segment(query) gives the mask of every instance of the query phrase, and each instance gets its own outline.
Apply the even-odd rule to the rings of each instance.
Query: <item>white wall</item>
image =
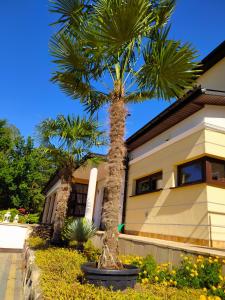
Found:
[[[185,133],[191,132],[192,130],[200,128],[199,130],[203,128],[203,126],[211,125],[220,127],[225,128],[225,107],[210,105],[206,105],[204,108],[180,122],[144,144],[130,152],[129,157],[130,155],[130,161],[137,159],[151,151],[157,150],[160,147],[166,146],[174,141],[174,142],[178,139],[185,135]]]
[[[61,183],[61,179],[59,179],[48,192],[46,195],[47,198],[50,194],[51,194],[58,188],[60,187]]]
[[[220,90],[225,91],[225,58],[224,58],[216,64],[206,72],[197,79],[197,82],[199,85],[200,83],[202,87],[210,89]]]

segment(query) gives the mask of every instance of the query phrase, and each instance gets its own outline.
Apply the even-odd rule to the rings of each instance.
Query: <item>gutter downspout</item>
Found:
[[[129,163],[129,159],[128,155],[127,155],[124,162],[125,164],[125,172],[124,189],[123,205],[122,216],[122,224],[125,224],[126,212],[127,195],[128,191],[128,183]],[[121,233],[124,233],[125,231],[125,226],[123,226]]]

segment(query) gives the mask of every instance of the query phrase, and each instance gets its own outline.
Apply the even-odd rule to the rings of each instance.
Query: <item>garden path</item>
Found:
[[[0,226],[0,300],[22,300],[23,298],[23,254],[22,254],[24,247],[25,240],[27,236],[29,229],[27,226],[23,226],[14,224],[5,224],[3,222]]]
[[[23,298],[23,284],[22,280],[23,280],[22,258],[22,254],[20,253],[6,253],[1,252],[0,255],[0,300],[22,300]]]

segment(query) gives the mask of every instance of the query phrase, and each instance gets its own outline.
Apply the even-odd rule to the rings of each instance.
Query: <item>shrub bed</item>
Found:
[[[32,224],[37,224],[39,221],[40,216],[39,213],[25,213],[27,212],[22,213],[21,210],[23,209],[16,210],[18,209],[12,208],[14,209],[2,210],[0,212],[0,222],[3,222],[4,218],[4,215],[8,212],[10,212],[11,213],[10,222],[13,222],[16,215],[20,216],[19,217],[19,219],[18,223],[20,223],[25,224],[23,223]]]
[[[103,288],[99,288],[86,284],[82,284],[82,274],[80,269],[80,265],[88,260],[94,260],[99,256],[99,251],[94,249],[90,242],[86,243],[84,254],[81,254],[73,249],[71,244],[70,248],[59,248],[49,247],[40,237],[34,237],[29,240],[30,247],[35,249],[36,262],[41,271],[41,281],[40,283],[43,294],[43,299],[48,300],[56,299],[65,300],[75,300],[84,299],[92,300],[96,299],[102,300],[107,299],[124,300],[129,299],[137,300],[170,299],[174,300],[199,299],[201,295],[206,295],[206,292],[201,289],[192,289],[188,287],[185,287],[181,289],[169,284],[165,285],[163,281],[154,281],[154,275],[157,269],[157,266],[155,262],[150,256],[145,259],[138,257],[121,257],[124,262],[133,263],[141,267],[139,282],[134,290],[130,289],[122,292],[113,292]]]

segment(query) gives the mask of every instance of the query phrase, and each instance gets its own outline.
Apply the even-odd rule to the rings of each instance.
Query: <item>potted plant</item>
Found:
[[[183,95],[185,89],[190,89],[197,73],[195,59],[196,53],[189,45],[169,39],[168,35],[170,27],[166,27],[174,7],[175,0],[109,0],[81,1],[53,0],[52,5],[52,12],[59,14],[59,19],[54,23],[59,25],[60,29],[51,40],[50,49],[58,68],[53,76],[52,81],[58,84],[63,91],[74,99],[78,99],[85,105],[87,110],[92,114],[104,105],[109,105],[110,125],[109,135],[110,139],[110,146],[108,154],[108,162],[107,195],[104,205],[104,215],[105,231],[102,252],[99,262],[95,265],[86,264],[82,267],[86,277],[90,282],[107,286],[111,285],[116,289],[121,289],[134,284],[138,271],[135,267],[123,265],[119,260],[118,251],[118,226],[120,201],[126,151],[124,139],[125,135],[125,123],[127,116],[127,103],[139,103],[154,98],[159,98],[167,100]],[[126,278],[132,273],[132,279]],[[102,81],[104,85],[100,90]],[[108,283],[104,281],[113,280]]]

